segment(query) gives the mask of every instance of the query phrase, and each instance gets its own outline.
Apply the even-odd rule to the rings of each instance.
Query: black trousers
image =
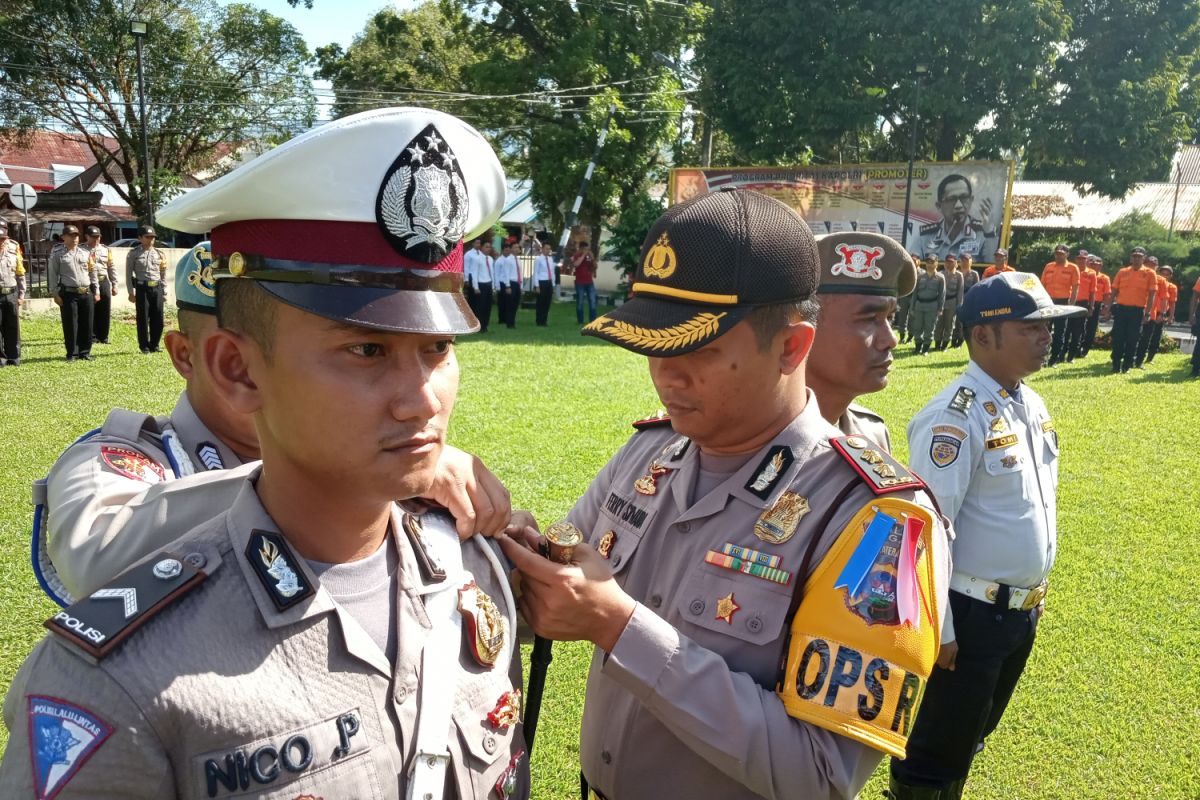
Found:
[[[107,343],[109,337],[111,316],[111,308],[112,288],[109,280],[98,281],[100,300],[95,303],[93,323],[93,336],[94,340]]]
[[[0,296],[0,344],[2,348],[0,352],[0,358],[11,361],[17,361],[20,357],[19,310],[17,304],[17,293],[15,288],[10,291],[5,290]]]
[[[548,314],[552,299],[553,291],[553,281],[543,280],[538,282],[538,292],[536,302],[536,325],[545,327],[548,323]]]
[[[1134,366],[1140,366],[1144,363],[1149,363],[1153,361],[1153,357],[1161,341],[1164,326],[1163,322],[1151,321],[1143,325],[1134,358]]]
[[[58,292],[61,300],[60,314],[67,357],[82,357],[90,354],[92,342],[93,315],[94,299],[90,291],[82,293],[71,289],[63,289]]]
[[[966,778],[978,745],[996,728],[1011,698],[1033,646],[1037,624],[1036,612],[1007,609],[951,591],[950,597],[956,641],[959,647],[954,671],[935,667],[929,680],[907,744],[907,759],[891,761],[891,774],[900,781],[911,786],[940,787]]]
[[[476,288],[476,316],[481,325],[481,332],[487,332],[489,325],[489,321],[493,304],[493,294],[492,283],[479,284]]]
[[[1079,356],[1086,356],[1090,351],[1094,342],[1097,331],[1102,310],[1102,303],[1097,301],[1094,308],[1088,317],[1084,321],[1084,330],[1079,344],[1078,353]]]
[[[509,328],[515,327],[516,318],[519,310],[522,293],[520,283],[516,281],[513,281],[508,284],[508,292],[506,296],[507,307],[506,311],[505,322]]]
[[[1111,357],[1114,370],[1127,370],[1132,367],[1141,330],[1144,311],[1141,307],[1114,305],[1112,311],[1112,353]]]
[[[163,311],[164,304],[162,283],[160,281],[157,286],[150,287],[145,283],[136,283],[135,300],[138,342],[140,350],[158,350],[164,326]]]
[[[1067,353],[1069,340],[1068,333],[1068,319],[1061,317],[1052,320],[1052,339],[1051,350],[1048,364],[1053,365],[1063,361]],[[1052,300],[1055,305],[1069,305],[1068,298],[1056,298]]]

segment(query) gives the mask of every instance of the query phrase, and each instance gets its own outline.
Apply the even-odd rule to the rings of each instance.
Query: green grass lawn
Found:
[[[1037,374],[1031,382],[1046,399],[1063,442],[1059,504],[1059,557],[1037,647],[1007,717],[978,760],[966,795],[973,798],[1173,798],[1200,799],[1200,593],[1197,588],[1200,539],[1200,382],[1186,382],[1185,356],[1161,356],[1146,371],[1111,377],[1105,352],[1095,352],[1086,361]],[[572,307],[555,306],[549,329],[534,328],[531,312],[522,311],[521,328],[465,338],[458,349],[464,377],[450,437],[455,444],[480,455],[509,485],[516,504],[532,509],[543,524],[563,516],[595,473],[631,432],[629,422],[658,408],[642,358],[578,335]],[[97,426],[113,405],[166,413],[183,386],[165,357],[138,354],[132,325],[116,322],[112,345],[97,346],[95,362],[66,364],[56,319],[25,322],[25,361],[20,369],[0,369],[0,673],[0,687],[7,687],[22,658],[43,633],[41,623],[54,609],[37,588],[28,563],[29,485],[76,436]],[[559,643],[550,673],[534,765],[536,798],[578,798],[577,736],[590,648]],[[888,418],[903,460],[905,421],[962,369],[963,350],[917,358],[902,352],[889,389],[866,402]],[[882,768],[862,797],[877,797],[885,782]]]

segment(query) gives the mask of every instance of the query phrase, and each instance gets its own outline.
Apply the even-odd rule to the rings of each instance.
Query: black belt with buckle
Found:
[[[145,288],[155,288],[159,286],[160,281],[156,280],[152,280],[150,281],[141,281],[136,283],[137,286]]]
[[[71,293],[83,295],[89,293],[91,287],[64,286],[60,286],[60,291],[67,293]]]
[[[14,294],[18,291],[16,287],[10,287],[12,288],[4,287],[0,287],[0,296],[6,296],[12,294]]]

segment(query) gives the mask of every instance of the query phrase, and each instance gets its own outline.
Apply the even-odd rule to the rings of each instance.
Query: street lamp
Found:
[[[147,218],[147,224],[154,226],[154,212],[146,122],[147,112],[146,107],[142,47],[143,39],[147,35],[148,23],[143,20],[130,20],[130,32],[135,37],[138,78],[138,87],[140,111],[140,126],[142,149],[142,167],[145,184],[145,198]]]
[[[901,241],[902,247],[907,248],[913,167],[917,135],[917,126],[919,119],[919,109],[920,93],[922,80],[928,70],[927,64],[916,64],[915,71],[916,94],[912,119],[910,124],[912,129],[910,143],[907,172],[906,193]]]

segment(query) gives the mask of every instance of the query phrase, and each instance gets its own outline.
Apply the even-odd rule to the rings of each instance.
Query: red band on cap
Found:
[[[342,264],[409,269],[434,270],[461,274],[463,270],[463,250],[461,240],[439,263],[431,264],[404,257],[389,244],[375,223],[357,222],[301,220],[244,220],[221,225],[212,231],[212,251],[215,256],[225,256],[237,252],[253,253],[264,258],[328,264]]]

